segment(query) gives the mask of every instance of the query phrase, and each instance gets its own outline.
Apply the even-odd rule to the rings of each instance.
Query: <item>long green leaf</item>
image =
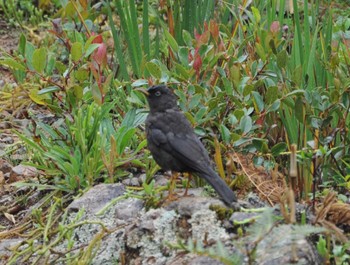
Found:
[[[114,47],[121,71],[121,74],[124,80],[128,81],[131,79],[130,78],[127,71],[126,65],[122,51],[120,42],[118,34],[114,24],[112,15],[111,10],[111,6],[110,8],[109,2],[106,2],[107,9],[109,22],[111,29],[114,42]]]

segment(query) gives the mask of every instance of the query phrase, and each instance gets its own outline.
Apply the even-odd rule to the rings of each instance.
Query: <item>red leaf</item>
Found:
[[[99,43],[103,43],[103,39],[101,35],[97,35],[92,42],[93,43],[98,44]],[[92,35],[94,35],[93,33]]]
[[[202,65],[202,60],[198,52],[198,49],[196,49],[194,57],[193,67],[195,70],[198,76]]]
[[[106,65],[107,61],[107,48],[105,43],[100,43],[98,48],[93,52],[92,57],[95,62],[100,65]]]

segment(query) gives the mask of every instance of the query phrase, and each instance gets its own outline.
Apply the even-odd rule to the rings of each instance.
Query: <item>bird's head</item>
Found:
[[[175,95],[171,90],[171,89],[164,85],[157,85],[149,88],[148,87],[146,95],[150,107],[150,111],[153,112],[162,112],[171,109],[178,109],[177,104],[177,99]]]

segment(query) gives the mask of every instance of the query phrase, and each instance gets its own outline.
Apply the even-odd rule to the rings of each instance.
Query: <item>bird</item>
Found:
[[[195,133],[189,121],[177,105],[177,97],[169,87],[165,85],[154,85],[143,91],[146,96],[150,110],[145,122],[147,145],[156,163],[165,171],[169,171],[182,173],[186,172],[191,174],[192,173],[203,179],[212,186],[226,204],[230,205],[237,202],[236,194],[231,190],[223,179],[216,173],[212,167],[208,153],[204,146]]]

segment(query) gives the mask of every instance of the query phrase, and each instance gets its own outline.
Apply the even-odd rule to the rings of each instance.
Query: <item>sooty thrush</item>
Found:
[[[177,105],[177,98],[169,88],[163,85],[151,86],[146,92],[147,98],[150,108],[150,112],[146,120],[146,132],[149,149],[158,165],[165,171],[172,170],[172,171],[194,173],[208,182],[222,198],[224,202],[230,205],[237,200],[235,194],[227,185],[216,173],[210,165],[210,160],[207,152],[203,145],[196,135],[190,123]]]

